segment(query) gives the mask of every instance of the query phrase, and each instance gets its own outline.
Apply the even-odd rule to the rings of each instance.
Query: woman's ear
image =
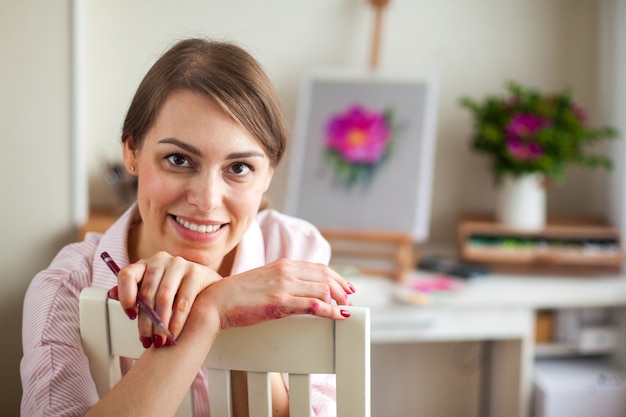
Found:
[[[132,143],[132,138],[128,137],[123,142],[123,154],[124,164],[126,169],[129,174],[133,175],[137,175],[136,158],[136,154],[137,150],[134,147]]]

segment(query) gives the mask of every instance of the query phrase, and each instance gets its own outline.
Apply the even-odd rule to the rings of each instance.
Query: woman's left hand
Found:
[[[310,314],[340,320],[349,317],[349,312],[340,306],[350,304],[349,295],[354,293],[354,287],[329,266],[317,263],[280,259],[269,264],[238,274],[226,277],[208,288],[199,296],[207,302],[202,302],[219,315],[220,328],[241,327],[294,314]]]

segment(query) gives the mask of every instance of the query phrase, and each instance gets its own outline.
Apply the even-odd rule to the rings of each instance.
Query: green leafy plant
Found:
[[[573,102],[569,90],[552,94],[545,94],[526,88],[515,82],[509,82],[506,87],[509,93],[505,96],[490,96],[479,102],[467,97],[460,98],[460,105],[470,111],[474,120],[474,130],[471,137],[471,147],[474,151],[491,157],[491,166],[496,182],[505,174],[516,176],[533,173],[540,173],[549,181],[557,183],[564,182],[566,165],[577,164],[592,168],[612,169],[612,162],[607,156],[589,153],[588,146],[605,139],[613,139],[619,136],[618,130],[610,126],[588,127],[584,110]]]

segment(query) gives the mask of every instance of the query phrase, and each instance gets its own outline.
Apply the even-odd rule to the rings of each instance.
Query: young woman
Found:
[[[327,266],[330,255],[329,245],[311,224],[268,209],[259,211],[264,194],[285,151],[287,135],[278,98],[266,74],[249,54],[234,44],[197,39],[180,40],[157,61],[140,84],[127,113],[122,132],[123,156],[127,171],[138,178],[137,201],[104,235],[89,234],[85,241],[66,246],[47,269],[39,273],[31,283],[24,303],[22,378],[23,389],[22,412],[24,416],[64,415],[173,416],[189,386],[194,386],[196,414],[208,415],[205,374],[199,367],[220,329],[249,325],[294,314],[312,314],[338,320],[349,319],[349,311],[342,309],[355,288]],[[80,343],[78,305],[79,291],[88,286],[110,288],[109,295],[119,299],[129,318],[138,320],[138,336],[147,350],[133,366],[123,362],[124,377],[109,393],[99,399]],[[313,383],[314,411],[320,416],[334,413],[334,379],[330,376],[318,376]],[[150,301],[177,341],[171,346],[136,306],[138,290]],[[288,389],[281,375],[272,375],[273,408],[276,415],[288,415]],[[247,415],[245,373],[233,377],[234,405],[237,415]],[[122,268],[117,279],[99,257],[106,250]]]

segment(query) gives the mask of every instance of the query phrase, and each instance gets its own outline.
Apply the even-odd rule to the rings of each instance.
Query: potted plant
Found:
[[[516,82],[509,82],[507,86],[508,94],[504,96],[490,96],[479,102],[467,97],[460,98],[460,105],[469,110],[474,119],[474,128],[471,138],[471,149],[489,157],[494,178],[500,190],[497,214],[500,220],[518,228],[541,229],[545,222],[545,185],[549,183],[563,183],[567,165],[576,164],[592,168],[612,169],[612,161],[606,156],[591,151],[590,146],[602,140],[617,138],[619,134],[618,130],[610,126],[592,127],[587,124],[585,111],[573,101],[569,90],[548,94],[524,87]]]

